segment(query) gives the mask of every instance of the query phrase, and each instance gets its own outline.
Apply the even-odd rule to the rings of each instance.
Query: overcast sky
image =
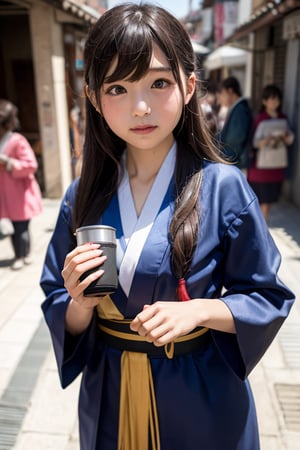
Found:
[[[165,8],[166,9],[174,15],[179,18],[183,17],[187,14],[189,6],[189,0],[149,0],[149,3],[154,3]],[[109,8],[121,3],[127,2],[128,0],[109,0],[108,2]],[[199,0],[192,0],[192,8],[195,9],[199,6]],[[140,0],[129,0],[129,1],[133,1],[135,3],[140,3]]]

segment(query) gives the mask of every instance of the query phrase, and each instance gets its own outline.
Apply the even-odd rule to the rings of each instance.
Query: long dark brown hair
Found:
[[[183,96],[184,90],[180,76],[180,67],[187,78],[195,71],[193,48],[188,35],[179,21],[162,8],[148,4],[139,5],[127,3],[108,10],[91,29],[84,49],[85,81],[89,90],[93,91],[98,112],[87,97],[86,100],[86,130],[83,154],[83,163],[74,210],[74,227],[95,222],[102,214],[118,187],[118,175],[121,156],[126,144],[109,129],[101,113],[100,90],[104,82],[112,82],[126,78],[132,81],[140,80],[148,71],[153,51],[153,45],[157,44],[167,57],[175,79]],[[199,222],[198,201],[202,175],[202,163],[204,158],[214,161],[222,161],[212,142],[198,106],[196,91],[188,104],[183,107],[181,117],[173,133],[177,143],[177,159],[175,172],[176,192],[176,201],[169,232],[172,243],[172,265],[174,273],[178,278],[184,277],[188,269],[197,241]],[[113,73],[107,77],[111,64],[115,59],[117,63]]]

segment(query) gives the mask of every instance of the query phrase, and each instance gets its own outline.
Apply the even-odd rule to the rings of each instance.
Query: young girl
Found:
[[[262,102],[261,109],[255,120],[253,146],[255,150],[255,157],[252,165],[248,170],[248,181],[258,198],[262,212],[267,222],[268,221],[272,202],[276,203],[279,198],[283,181],[285,177],[285,167],[271,168],[257,168],[257,160],[258,152],[263,151],[263,147],[267,144],[275,145],[279,138],[287,146],[292,144],[294,136],[288,126],[286,115],[281,112],[281,106],[282,94],[280,89],[275,85],[268,85],[264,87],[262,94]],[[280,130],[270,130],[268,133],[268,125],[274,123],[278,124],[278,118],[286,124],[286,130],[280,136]],[[259,124],[261,132],[258,130]],[[264,124],[264,128],[261,126]]]
[[[82,450],[196,450],[200,448],[215,450],[258,450],[259,444],[255,408],[247,377],[269,346],[291,308],[294,296],[277,278],[280,256],[268,231],[255,196],[238,168],[222,163],[205,131],[198,107],[193,50],[188,36],[181,24],[165,10],[155,6],[126,4],[107,11],[89,33],[85,48],[86,135],[81,178],[70,186],[62,203],[56,227],[48,249],[41,284],[47,296],[43,309],[53,340],[62,386],[66,387],[82,372],[82,380],[79,404],[80,440]],[[116,293],[102,297],[85,297],[83,293],[88,284],[104,274],[101,268],[83,280],[83,273],[100,265],[105,259],[100,246],[92,243],[77,246],[74,234],[77,227],[90,224],[102,224],[116,227],[119,285]]]

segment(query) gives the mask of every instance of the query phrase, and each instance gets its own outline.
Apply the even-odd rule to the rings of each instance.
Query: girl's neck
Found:
[[[155,178],[171,146],[167,149],[162,151],[152,150],[140,150],[136,151],[131,149],[127,149],[126,167],[128,172],[129,178],[136,178],[147,183]]]
[[[266,113],[271,117],[273,118],[277,118],[278,116],[278,112],[279,111],[275,110],[266,109]]]
[[[159,151],[147,149],[148,150],[135,150],[131,149],[127,150],[126,161],[126,166],[128,173],[130,186],[136,211],[137,216],[140,215],[155,179],[171,146],[169,148],[165,147],[165,150],[160,149]]]

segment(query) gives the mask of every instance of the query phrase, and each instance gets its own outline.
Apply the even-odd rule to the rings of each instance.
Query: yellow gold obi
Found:
[[[162,347],[156,347],[151,343],[147,342],[145,338],[130,330],[130,320],[110,320],[99,318],[98,326],[100,338],[110,346],[122,350],[121,365],[121,381],[120,398],[119,419],[118,450],[147,450],[150,442],[151,450],[160,450],[159,422],[156,405],[156,401],[150,361],[149,357],[166,357],[170,359],[177,356],[199,350],[211,341],[211,336],[207,328],[200,328],[195,330],[187,335],[178,338],[173,342]]]

